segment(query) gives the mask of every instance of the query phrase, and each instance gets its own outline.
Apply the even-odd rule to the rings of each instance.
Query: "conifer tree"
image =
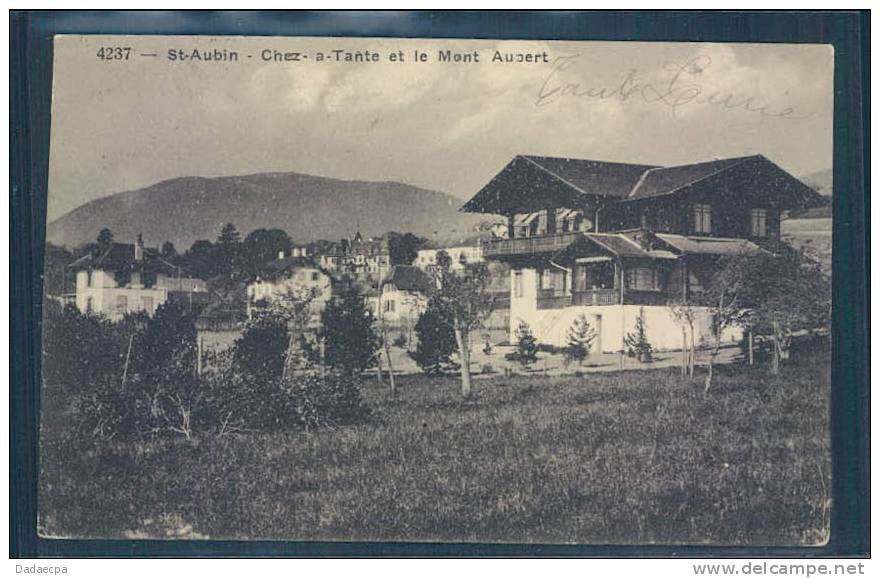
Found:
[[[596,333],[587,319],[586,315],[580,314],[574,321],[567,333],[567,344],[565,350],[565,356],[566,364],[576,360],[580,365],[588,356],[596,337]]]
[[[642,306],[639,312],[634,330],[626,335],[624,340],[627,356],[638,358],[638,361],[647,363],[653,361],[653,349],[647,337],[647,326],[644,309]]]

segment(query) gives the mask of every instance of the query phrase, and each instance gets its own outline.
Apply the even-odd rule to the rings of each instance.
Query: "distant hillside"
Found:
[[[833,174],[832,169],[825,169],[801,177],[800,180],[824,196],[831,196],[833,191]]]
[[[243,236],[256,228],[282,228],[295,240],[334,239],[353,235],[358,228],[365,236],[376,236],[391,230],[415,233],[433,240],[456,241],[473,236],[485,217],[457,212],[463,201],[447,194],[395,182],[346,181],[295,173],[266,173],[243,176],[210,178],[186,177],[164,181],[143,189],[120,193],[85,204],[49,224],[47,230],[47,241],[70,247],[94,240],[101,228],[108,227],[119,241],[131,241],[140,232],[148,245],[157,245],[170,239],[181,252],[198,239],[214,240],[225,222],[233,222]]]

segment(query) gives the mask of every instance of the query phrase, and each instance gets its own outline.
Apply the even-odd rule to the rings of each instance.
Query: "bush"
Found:
[[[590,324],[586,316],[581,313],[574,321],[567,334],[567,344],[564,351],[565,363],[568,364],[575,361],[581,364],[588,356],[597,334]]]
[[[639,315],[636,320],[636,325],[634,331],[629,333],[625,337],[624,342],[627,356],[637,358],[638,361],[647,363],[653,361],[653,348],[647,338],[647,329],[644,308],[640,308]]]
[[[430,375],[437,375],[457,370],[459,365],[450,358],[457,350],[457,345],[451,322],[445,319],[433,300],[430,300],[427,308],[420,316],[415,328],[416,335],[418,340],[415,350],[408,354],[415,361],[423,372]]]
[[[267,316],[261,316],[250,321],[245,328],[242,334],[235,342],[233,348],[233,364],[239,373],[246,379],[250,378],[262,382],[269,382],[278,380],[282,375],[286,353],[289,345],[289,335],[287,324],[282,320]]]
[[[515,332],[515,336],[517,340],[515,351],[507,354],[505,358],[510,361],[514,361],[518,363],[524,368],[526,368],[537,361],[537,355],[539,347],[533,334],[528,324],[521,320]]]
[[[369,417],[369,410],[364,404],[361,397],[361,385],[355,376],[344,372],[329,370],[322,372],[312,371],[296,375],[288,381],[286,392],[289,396],[295,413],[296,422],[299,427],[306,430],[322,427],[330,427],[358,423]]]

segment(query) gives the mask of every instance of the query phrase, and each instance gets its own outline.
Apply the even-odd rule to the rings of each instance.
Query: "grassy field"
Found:
[[[675,370],[664,369],[567,377],[530,376],[500,377],[477,381],[474,401],[461,403],[455,379],[403,378],[394,400],[372,380],[364,393],[374,413],[370,422],[360,426],[306,433],[209,437],[83,446],[66,434],[63,412],[49,399],[44,408],[39,524],[43,535],[89,537],[164,537],[338,540],[619,543],[814,544],[827,540],[830,487],[830,446],[828,425],[829,367],[827,359],[789,367],[778,380],[743,366],[721,367],[714,391],[704,396],[700,382],[683,382]]]

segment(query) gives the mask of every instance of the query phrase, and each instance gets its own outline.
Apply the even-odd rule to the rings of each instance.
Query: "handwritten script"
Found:
[[[726,111],[738,110],[762,116],[790,120],[800,118],[792,107],[776,107],[752,94],[740,94],[735,92],[707,89],[700,81],[701,75],[711,66],[712,60],[707,56],[698,56],[681,63],[667,62],[662,68],[665,78],[659,81],[649,81],[636,69],[629,70],[619,84],[606,86],[589,86],[572,74],[580,57],[579,53],[557,57],[552,68],[540,87],[535,102],[536,107],[547,106],[565,99],[576,98],[604,101],[615,99],[622,101],[637,101],[667,107],[677,119],[685,108],[697,106],[710,106]]]

